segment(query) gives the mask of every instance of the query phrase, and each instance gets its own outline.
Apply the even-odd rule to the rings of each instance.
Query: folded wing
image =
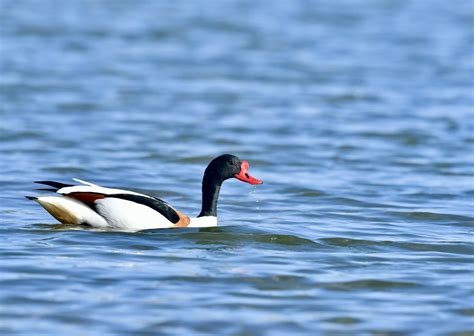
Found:
[[[131,191],[111,188],[106,188],[81,180],[75,180],[83,184],[81,185],[70,185],[52,181],[40,181],[36,182],[52,187],[52,189],[47,189],[62,195],[64,199],[70,199],[74,200],[74,204],[80,203],[85,205],[106,221],[110,227],[118,228],[128,230],[140,230],[158,228],[180,227],[189,225],[189,218],[173,208],[165,202],[157,198]],[[61,207],[71,203],[61,201]],[[95,226],[94,223],[82,223]],[[57,199],[59,197],[53,197],[48,200]],[[71,210],[67,210],[71,213],[75,213]],[[40,202],[41,205],[46,206]]]

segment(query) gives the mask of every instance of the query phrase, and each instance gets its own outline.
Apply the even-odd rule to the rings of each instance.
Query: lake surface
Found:
[[[54,1],[0,1],[0,256],[0,334],[10,335],[474,335],[474,109],[474,13],[474,1]],[[22,196],[42,194],[31,181],[83,179],[108,186],[131,189],[161,197],[190,216],[199,214],[202,172],[211,158],[229,152],[249,161],[251,173],[266,183],[256,187],[233,180],[224,183],[219,205],[219,227],[208,229],[155,230],[139,233],[95,232],[84,228],[60,226],[42,208]]]

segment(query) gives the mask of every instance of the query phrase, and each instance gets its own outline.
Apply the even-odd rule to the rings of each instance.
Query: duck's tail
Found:
[[[84,203],[68,197],[56,196],[40,196],[42,197],[25,196],[27,199],[35,201],[41,205],[44,209],[60,222],[64,224],[86,224],[97,227],[105,227],[108,225],[105,219]]]

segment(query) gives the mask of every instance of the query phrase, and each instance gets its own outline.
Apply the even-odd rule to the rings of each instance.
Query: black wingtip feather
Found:
[[[61,188],[75,186],[71,184],[66,184],[58,182],[52,181],[35,181],[34,183],[42,184],[50,186],[54,188],[61,189]]]
[[[25,198],[27,198],[29,200],[37,200],[38,198],[37,197],[29,196],[25,196]]]

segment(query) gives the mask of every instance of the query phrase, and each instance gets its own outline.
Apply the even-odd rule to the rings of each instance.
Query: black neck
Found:
[[[208,216],[212,216],[217,217],[217,204],[221,185],[223,181],[217,176],[213,174],[209,174],[206,172],[203,178],[202,189],[202,206],[201,211],[198,217]]]

